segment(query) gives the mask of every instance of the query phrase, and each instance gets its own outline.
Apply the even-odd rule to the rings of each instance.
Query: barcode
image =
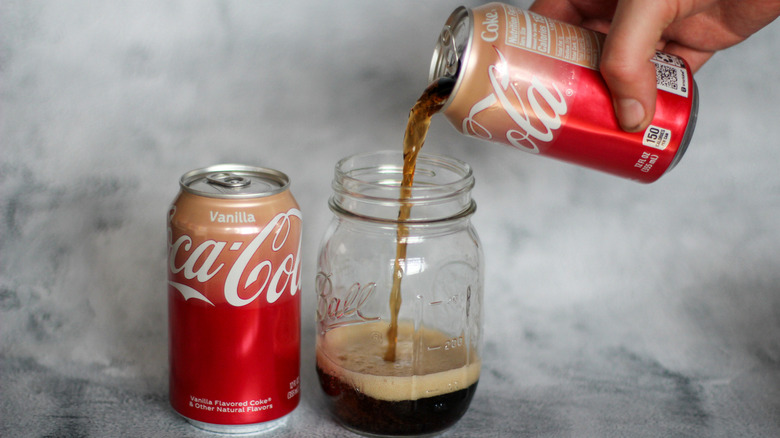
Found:
[[[657,89],[667,91],[681,96],[688,97],[688,79],[684,68],[677,67],[663,63],[654,61],[656,71]]]
[[[659,63],[664,63],[673,66],[683,68],[685,65],[681,58],[676,56],[661,52],[656,51],[653,61]]]
[[[657,83],[663,87],[676,89],[679,87],[676,69],[662,64],[656,64]]]

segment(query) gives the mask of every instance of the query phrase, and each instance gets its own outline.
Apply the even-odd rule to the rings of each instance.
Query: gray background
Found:
[[[167,407],[167,346],[165,296],[165,218],[182,172],[223,161],[275,167],[288,173],[305,216],[304,244],[302,402],[287,426],[270,436],[348,436],[324,413],[313,368],[315,259],[320,239],[331,216],[327,206],[333,164],[343,156],[362,151],[399,148],[407,112],[425,86],[433,42],[456,1],[233,2],[229,1],[62,1],[4,0],[0,5],[0,318],[0,436],[202,436]],[[716,55],[697,76],[701,97],[698,126],[687,155],[675,170],[653,185],[642,185],[460,136],[442,117],[435,118],[426,151],[463,158],[475,168],[479,209],[473,221],[481,234],[487,259],[484,364],[480,386],[469,413],[447,436],[701,437],[776,436],[780,435],[780,152],[777,103],[780,99],[780,26],[776,22],[741,45]]]

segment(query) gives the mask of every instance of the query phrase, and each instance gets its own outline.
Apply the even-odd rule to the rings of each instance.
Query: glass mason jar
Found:
[[[335,215],[321,243],[316,284],[318,297],[316,358],[318,375],[330,409],[340,423],[358,433],[382,436],[425,435],[444,430],[459,420],[466,411],[475,392],[481,365],[479,352],[482,335],[483,259],[480,241],[470,219],[476,207],[471,195],[474,180],[470,166],[455,159],[421,154],[418,158],[411,197],[399,200],[403,159],[400,151],[359,154],[337,162],[330,206]],[[394,358],[388,357],[391,316],[391,292],[399,243],[406,245],[406,257],[399,260],[401,285]],[[404,203],[411,207],[408,219],[399,221],[399,212]]]

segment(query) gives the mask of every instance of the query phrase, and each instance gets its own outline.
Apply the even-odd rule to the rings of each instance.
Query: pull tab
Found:
[[[207,176],[207,181],[211,184],[218,185],[223,187],[232,188],[240,188],[249,186],[251,184],[251,180],[242,176],[226,172],[217,173]]]
[[[442,70],[443,75],[451,77],[456,77],[458,72],[459,64],[460,60],[457,45],[453,31],[451,27],[447,24],[443,29],[440,35],[440,43],[442,50],[442,59],[444,63]]]

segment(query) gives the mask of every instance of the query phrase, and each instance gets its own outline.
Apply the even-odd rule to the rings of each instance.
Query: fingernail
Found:
[[[617,100],[616,105],[618,119],[622,128],[626,131],[630,132],[634,132],[638,131],[645,116],[645,111],[639,100],[628,98]]]

